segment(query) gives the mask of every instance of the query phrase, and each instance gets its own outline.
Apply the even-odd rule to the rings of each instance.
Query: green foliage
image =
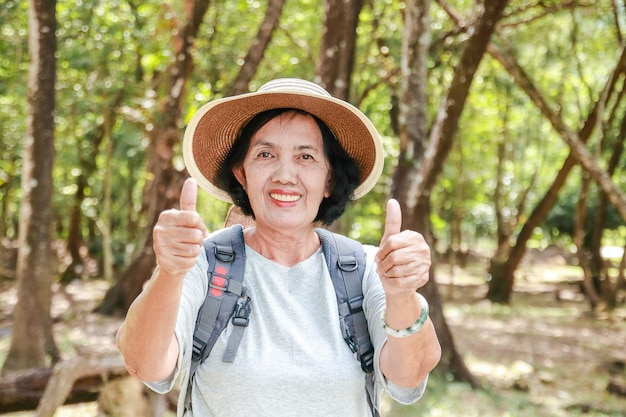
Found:
[[[559,204],[550,213],[543,224],[546,234],[556,237],[562,235],[573,237],[578,202],[580,197],[577,190],[572,189],[564,191],[559,197]],[[588,201],[586,209],[585,227],[589,235],[593,231],[595,224],[595,220],[598,214],[598,203],[597,194],[593,194],[593,197]],[[604,229],[615,231],[626,225],[626,221],[623,220],[613,206],[608,206],[605,213],[605,220]]]
[[[17,1],[6,1],[0,9],[0,161],[0,224],[1,235],[16,239],[19,205],[22,144],[22,140],[25,134],[25,122],[27,89],[28,49],[28,38],[26,13],[27,9],[27,2]]]
[[[132,10],[126,2],[111,1],[107,2],[60,2],[57,7],[58,31],[57,122],[56,145],[58,150],[55,171],[55,207],[58,214],[58,238],[65,238],[68,229],[66,213],[74,202],[77,178],[87,176],[85,197],[81,207],[84,215],[88,220],[83,223],[83,236],[90,236],[90,225],[98,223],[103,205],[104,192],[103,187],[106,161],[104,150],[107,141],[112,141],[112,188],[119,191],[113,195],[111,224],[114,229],[114,247],[123,248],[138,238],[137,229],[140,223],[141,191],[144,181],[145,171],[143,167],[148,142],[144,134],[153,101],[150,97],[149,85],[141,78],[147,72],[139,65],[140,49],[144,43],[140,37],[149,34],[139,12]],[[126,251],[122,250],[117,253],[122,255],[121,262]],[[99,232],[90,238],[98,240]],[[91,247],[98,248],[94,241]]]
[[[497,186],[500,193],[500,211],[514,235],[551,184],[569,152],[568,148],[536,106],[495,60],[485,56],[472,86],[472,91],[463,113],[456,142],[439,184],[438,192],[432,195],[436,219],[434,223],[439,235],[445,239],[454,220],[460,218],[465,242],[471,242],[477,237],[494,235],[496,229],[494,199]],[[536,8],[522,2],[512,2],[501,25],[501,33],[509,49],[541,93],[547,98],[548,103],[575,133],[580,129],[613,69],[620,49],[614,26],[610,21],[612,15],[610,2],[597,2],[592,6],[576,8],[561,8],[551,2],[543,2]],[[435,36],[446,32],[441,11],[435,11],[434,26],[444,29],[432,31]],[[615,124],[624,117],[624,105],[615,116]],[[619,140],[616,126],[609,136],[609,141]],[[617,184],[624,184],[622,171],[613,177]],[[504,158],[500,161],[497,148],[504,145]],[[449,80],[445,70],[436,81]],[[576,189],[579,180],[570,180],[570,187]],[[605,161],[610,157],[610,149],[605,145]],[[502,172],[499,186],[497,171],[499,166]],[[433,44],[446,51],[434,38]],[[438,74],[436,67],[430,74]],[[618,18],[624,20],[623,12]]]
[[[106,164],[111,162],[113,241],[124,263],[146,227],[142,199],[151,124],[165,96],[159,89],[163,75],[175,59],[172,36],[185,21],[184,2],[147,0],[63,1],[57,3],[58,47],[55,189],[56,237],[66,239],[68,231],[68,214],[73,207],[80,178],[86,178],[82,234],[97,249],[101,233],[96,226],[102,216]],[[496,205],[514,236],[551,183],[570,151],[531,100],[495,60],[485,55],[473,84],[454,145],[441,177],[431,195],[433,227],[439,243],[451,242],[457,227],[465,244],[494,237]],[[580,129],[611,72],[620,50],[615,18],[625,27],[625,10],[608,0],[568,7],[556,1],[519,1],[511,2],[499,27],[499,35],[551,106],[574,132]],[[348,234],[368,243],[378,243],[382,229],[386,199],[399,146],[393,128],[395,106],[402,89],[400,76],[404,3],[394,0],[367,1],[360,15],[351,99],[370,117],[383,136],[387,155],[383,177],[372,193],[356,203],[344,216]],[[0,198],[0,233],[5,237],[16,238],[19,206],[22,143],[25,136],[28,56],[27,39],[27,2],[7,0],[0,12]],[[204,103],[221,96],[236,76],[265,14],[266,3],[252,0],[212,1],[194,46],[194,66],[185,91],[185,108],[179,135],[192,114]],[[313,79],[322,31],[322,0],[286,2],[280,24],[250,86],[253,91],[270,78],[288,76]],[[427,112],[432,125],[468,37],[439,5],[432,3]],[[625,107],[615,97],[610,103],[612,117],[604,115],[606,137],[594,136],[589,142],[602,161],[608,160],[619,134]],[[579,179],[569,179],[568,187],[545,226],[549,233],[568,233]],[[201,194],[200,210],[210,229],[220,227],[228,207]],[[469,0],[447,1],[463,20],[470,21],[478,11]],[[626,183],[626,166],[623,155],[612,178],[619,186]],[[110,162],[103,153],[108,140],[113,142]],[[182,168],[180,149],[176,147],[175,166]],[[103,135],[101,129],[111,120],[109,135]]]

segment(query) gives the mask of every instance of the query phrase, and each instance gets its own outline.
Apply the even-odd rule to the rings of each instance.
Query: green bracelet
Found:
[[[415,323],[409,327],[405,329],[401,330],[397,330],[392,328],[388,326],[386,319],[386,309],[382,309],[381,319],[382,325],[388,335],[397,338],[405,338],[410,336],[418,332],[422,328],[426,321],[428,317],[429,313],[429,306],[427,300],[419,293],[416,294],[420,300],[421,307],[421,311],[420,315]]]

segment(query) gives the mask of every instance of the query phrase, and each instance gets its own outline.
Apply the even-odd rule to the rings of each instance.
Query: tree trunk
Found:
[[[617,274],[614,286],[612,287],[610,297],[606,298],[609,300],[607,306],[609,309],[613,309],[617,306],[618,302],[618,296],[621,290],[626,290],[626,244],[623,245],[622,252],[622,258],[617,268]]]
[[[422,167],[420,171],[417,195],[429,194],[442,171],[458,130],[458,124],[475,74],[490,42],[491,37],[506,5],[508,4],[508,0],[495,0],[483,2],[484,9],[473,25],[467,44],[455,69],[453,78],[432,127]]]
[[[504,166],[506,162],[506,145],[504,140],[501,137],[497,145],[498,164],[496,171],[496,183],[494,191],[494,207],[496,223],[496,255],[497,255],[503,252],[507,246],[508,238],[507,222],[503,213],[502,208],[503,191],[504,187],[503,180]]]
[[[592,310],[596,309],[600,304],[600,299],[598,293],[593,283],[593,276],[589,264],[588,251],[585,247],[584,241],[587,230],[586,224],[587,210],[587,203],[589,199],[589,193],[591,178],[583,173],[581,180],[581,191],[578,199],[573,237],[574,244],[576,245],[579,264],[583,271],[583,289],[589,301]]]
[[[493,45],[489,52],[497,58],[509,73],[514,76],[516,83],[523,88],[536,105],[570,149],[570,154],[591,176],[604,192],[626,222],[626,196],[612,180],[609,174],[599,166],[596,160],[585,147],[588,137],[582,137],[571,130],[557,113],[551,109],[548,103],[541,94],[521,67],[508,55],[504,53]],[[622,49],[620,60],[616,68],[623,72],[626,64],[626,47]],[[602,110],[608,97],[609,90],[605,89],[598,102]],[[614,76],[608,83],[614,83]],[[591,121],[596,123],[596,118]]]
[[[152,245],[152,230],[161,212],[178,205],[179,196],[185,174],[178,171],[173,165],[174,149],[181,141],[180,121],[186,81],[192,69],[193,59],[191,51],[204,16],[208,8],[209,0],[191,0],[186,3],[187,21],[184,27],[177,31],[174,40],[174,55],[177,61],[169,68],[166,78],[167,83],[166,91],[167,97],[159,113],[154,116],[154,128],[150,133],[150,142],[149,159],[147,167],[151,180],[146,183],[143,196],[144,205],[148,206],[147,215],[148,220],[143,241],[130,265],[109,290],[96,310],[104,314],[124,314],[132,302],[142,290],[142,286],[150,276],[155,264],[155,257]]]
[[[606,306],[610,309],[614,308],[617,303],[617,299],[615,298],[619,291],[619,287],[615,288],[611,281],[609,269],[605,267],[605,261],[601,254],[602,243],[609,204],[606,194],[598,190],[598,200],[594,222],[590,232],[591,236],[589,246],[590,255],[589,262],[589,268],[594,286],[600,292],[599,296],[606,302]],[[610,157],[607,166],[607,171],[612,177],[618,167],[624,152],[624,143],[626,140],[626,117],[623,113],[619,131],[615,137],[609,132],[603,131],[601,136],[604,143],[609,136],[615,141],[609,153]],[[616,109],[623,103],[618,99],[610,114],[617,114]],[[610,120],[602,126],[612,125]],[[594,300],[589,299],[592,304]]]
[[[486,298],[497,303],[509,303],[514,282],[514,274],[522,259],[526,248],[526,244],[531,237],[534,229],[540,225],[556,202],[559,193],[564,185],[571,170],[577,163],[576,157],[570,153],[546,193],[532,211],[519,233],[516,240],[504,262],[507,265],[500,265],[502,260],[492,260],[489,270],[490,281]],[[559,119],[558,113],[551,109],[547,102],[524,71],[510,54],[506,53],[503,49],[492,43],[488,50],[491,56],[498,60],[507,71],[548,119],[553,120]],[[605,105],[615,90],[617,80],[626,70],[626,50],[623,49],[617,64],[601,95],[600,99],[596,102],[578,136],[579,142],[584,143],[590,138]],[[554,124],[561,125],[562,121]],[[502,293],[503,289],[509,293]]]
[[[458,124],[474,75],[485,52],[491,36],[506,4],[506,0],[486,2],[484,10],[474,25],[474,29],[463,52],[444,101],[428,137],[426,126],[426,87],[429,39],[429,17],[430,0],[409,1],[405,9],[405,32],[403,44],[402,65],[403,95],[400,107],[399,127],[400,133],[400,156],[393,178],[393,196],[400,201],[403,211],[403,226],[421,232],[432,246],[433,240],[430,222],[430,194],[442,170],[458,129]],[[480,382],[471,374],[457,350],[451,333],[443,314],[441,299],[435,281],[434,273],[430,273],[432,278],[424,288],[424,294],[432,305],[431,316],[442,346],[442,360],[438,368],[452,371],[460,380],[467,381],[474,387],[480,386]]]
[[[255,74],[280,20],[285,0],[269,0],[268,5],[264,19],[244,59],[244,63],[241,68],[235,80],[226,92],[226,96],[230,96],[245,93],[249,91],[249,84]]]
[[[4,197],[0,201],[0,239],[8,237],[9,223],[10,216],[8,207],[11,200],[10,196],[15,182],[13,175],[8,175],[2,179],[4,180],[0,185],[0,193]],[[11,166],[14,167],[15,165],[15,158],[11,158]],[[2,278],[3,274],[0,270],[0,278]],[[2,157],[8,159],[6,155]]]
[[[68,235],[66,243],[68,253],[71,259],[70,264],[61,275],[60,282],[66,284],[77,278],[82,278],[84,269],[80,255],[80,247],[83,243],[83,238],[81,229],[82,223],[82,203],[85,197],[85,190],[87,186],[87,176],[84,171],[76,177],[76,192],[74,195],[72,204],[69,211],[69,216]]]
[[[459,352],[455,344],[454,339],[443,312],[443,304],[439,290],[436,282],[435,271],[437,267],[437,260],[433,256],[429,282],[419,290],[427,299],[431,308],[430,313],[430,317],[435,327],[440,344],[442,348],[442,359],[436,370],[443,372],[451,372],[457,380],[466,382],[473,388],[479,388],[483,385],[471,372],[465,363],[463,357]],[[416,230],[421,232],[432,247],[433,241],[432,227],[430,221],[430,216],[431,210],[429,198],[420,198],[416,209],[416,213],[421,213],[408,218],[403,213],[403,223],[405,228]]]
[[[108,281],[113,280],[113,253],[112,242],[111,219],[112,211],[111,207],[112,203],[112,158],[114,145],[111,131],[113,124],[109,116],[110,112],[108,112],[104,122],[105,130],[104,138],[105,142],[105,160],[102,203],[102,210],[98,222],[102,237],[102,253],[103,275],[104,279]]]
[[[99,152],[100,146],[106,134],[115,123],[118,108],[121,103],[124,96],[124,90],[117,93],[110,107],[106,109],[103,122],[97,125],[89,132],[85,135],[85,139],[89,144],[89,151],[85,154],[79,153],[79,160],[81,172],[76,181],[77,190],[74,196],[74,200],[70,210],[70,217],[68,229],[67,248],[71,258],[70,264],[62,274],[60,281],[65,284],[70,283],[73,279],[82,278],[84,271],[84,266],[80,254],[80,248],[84,242],[84,238],[82,233],[83,223],[82,206],[85,196],[85,190],[88,184],[88,180],[97,169],[96,159]]]
[[[56,27],[55,0],[30,0],[29,5],[29,44],[30,58],[28,84],[28,107],[27,130],[24,147],[22,186],[23,195],[20,209],[19,244],[17,267],[17,286],[18,300],[14,309],[14,324],[10,348],[3,366],[3,371],[48,366],[47,356],[54,362],[58,360],[59,354],[53,337],[50,311],[51,305],[51,285],[54,273],[49,262],[51,255],[52,194],[53,190],[52,173],[54,161],[54,123],[56,64]]]
[[[315,70],[315,81],[329,92],[332,96],[350,102],[350,88],[353,69],[356,45],[356,30],[358,26],[360,12],[364,4],[364,0],[325,0],[325,11],[320,52]]]

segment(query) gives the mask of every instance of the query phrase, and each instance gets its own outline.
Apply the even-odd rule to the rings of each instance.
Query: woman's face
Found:
[[[242,165],[234,168],[233,173],[248,195],[253,212],[258,226],[264,225],[271,228],[288,229],[311,225],[317,214],[323,198],[329,196],[331,173],[324,151],[322,136],[319,128],[312,116],[290,111],[281,114],[268,122],[253,135],[249,148]]]

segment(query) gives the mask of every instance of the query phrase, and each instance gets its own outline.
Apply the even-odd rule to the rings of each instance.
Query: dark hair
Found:
[[[332,131],[318,118],[304,111],[288,108],[280,108],[261,112],[254,117],[241,129],[236,140],[217,173],[216,184],[227,192],[235,205],[239,206],[244,215],[255,217],[247,194],[232,172],[233,168],[242,164],[248,151],[253,135],[272,119],[286,112],[293,111],[313,117],[321,131],[325,155],[330,165],[331,177],[331,188],[329,197],[323,199],[321,203],[315,220],[327,225],[331,224],[343,214],[348,203],[352,202],[353,193],[360,183],[359,167],[339,143]]]

